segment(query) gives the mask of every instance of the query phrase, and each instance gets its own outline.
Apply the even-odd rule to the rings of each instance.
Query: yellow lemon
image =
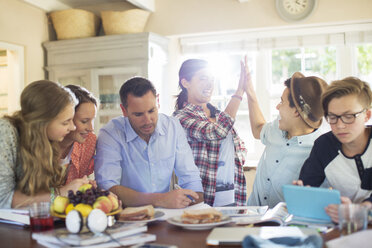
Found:
[[[80,203],[76,205],[74,209],[78,211],[82,214],[83,217],[87,217],[92,210],[93,210],[92,206],[91,206],[87,204]]]
[[[68,205],[67,206],[65,210],[65,214],[67,215],[70,211],[74,209],[74,205],[71,203]]]

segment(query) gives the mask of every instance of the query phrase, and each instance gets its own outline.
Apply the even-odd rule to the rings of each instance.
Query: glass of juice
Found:
[[[50,212],[50,202],[37,202],[39,203],[34,203],[29,206],[30,224],[32,232],[38,232],[47,231],[53,229],[54,227],[53,217]]]

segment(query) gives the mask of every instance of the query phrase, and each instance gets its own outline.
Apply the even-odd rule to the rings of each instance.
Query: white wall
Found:
[[[150,15],[148,22],[145,28],[145,32],[154,32],[166,36],[180,35],[211,32],[218,32],[236,30],[297,25],[299,23],[288,23],[281,19],[275,9],[275,0],[252,0],[242,3],[237,0],[155,0],[155,12]],[[301,24],[314,24],[334,22],[343,22],[355,20],[361,20],[372,19],[372,0],[318,0],[318,4],[313,14]],[[134,8],[136,7],[126,2],[114,2],[116,3],[103,4],[91,6],[80,6],[79,8],[88,10],[100,15],[100,11],[105,10],[115,10],[119,11]]]
[[[281,19],[275,9],[275,0],[251,0],[242,4],[235,0],[156,0],[156,12],[151,14],[145,30],[167,36],[171,38],[169,73],[165,82],[173,86],[167,89],[170,95],[174,95],[177,91],[174,86],[177,82],[177,71],[181,62],[179,55],[179,37],[191,34],[216,33],[234,30],[247,30],[298,25],[300,23],[288,23]],[[0,0],[0,41],[23,46],[25,50],[25,83],[44,78],[43,66],[45,61],[41,43],[49,39],[48,34],[52,37],[54,32],[48,33],[48,21],[45,12],[18,0]],[[313,15],[301,24],[317,24],[372,19],[372,0],[318,0],[318,5]],[[92,11],[99,15],[101,10],[123,10],[135,7],[127,2],[117,2],[113,3],[82,7],[80,8]],[[173,104],[169,99],[169,106]]]
[[[151,15],[146,30],[163,35],[177,35],[210,32],[269,27],[277,27],[285,25],[296,25],[284,21],[280,18],[275,9],[275,0],[251,0],[244,3],[240,3],[236,0],[156,0],[156,12]],[[318,5],[313,15],[306,20],[303,24],[310,24],[368,19],[372,19],[372,1],[368,0],[318,0]]]

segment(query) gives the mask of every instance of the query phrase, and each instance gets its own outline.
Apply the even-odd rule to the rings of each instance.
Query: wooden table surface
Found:
[[[171,225],[164,221],[159,221],[148,224],[148,233],[156,234],[157,238],[155,243],[164,244],[170,244],[178,246],[180,248],[194,248],[207,247],[206,243],[206,239],[211,230],[193,231],[195,230],[185,230],[179,227]],[[31,238],[31,231],[28,227],[24,227],[15,225],[0,223],[0,247],[9,248],[15,247],[19,248],[36,247],[43,247]],[[337,229],[322,235],[325,241],[332,239],[340,235]],[[58,223],[57,227],[63,227],[64,223]],[[234,226],[234,224],[229,224],[226,226]]]

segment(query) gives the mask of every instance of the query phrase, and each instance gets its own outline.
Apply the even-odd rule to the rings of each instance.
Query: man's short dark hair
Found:
[[[128,95],[129,94],[131,94],[136,97],[141,97],[148,93],[150,90],[156,97],[156,90],[152,83],[147,79],[142,77],[133,77],[125,82],[121,87],[119,92],[122,105],[126,108],[128,105],[127,101]]]
[[[288,78],[284,83],[284,85],[288,88],[289,92],[288,96],[289,104],[290,107],[293,108],[295,107],[294,101],[293,101],[290,89],[291,83],[291,78]]]

